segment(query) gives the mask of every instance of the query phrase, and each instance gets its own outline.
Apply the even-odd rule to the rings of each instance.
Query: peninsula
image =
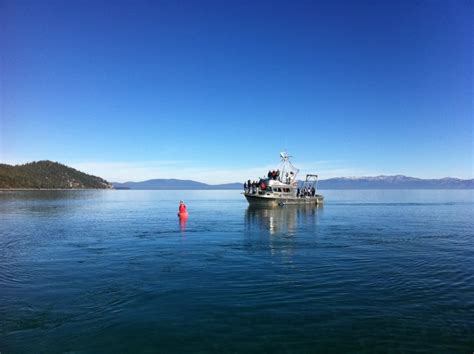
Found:
[[[53,162],[48,160],[33,162],[20,165],[16,165],[0,164],[0,189],[110,189],[114,187],[111,184],[102,178],[87,174],[57,162]]]

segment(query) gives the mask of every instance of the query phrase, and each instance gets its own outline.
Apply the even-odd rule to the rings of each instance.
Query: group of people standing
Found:
[[[299,187],[297,190],[297,197],[305,197],[307,196],[314,197],[316,193],[314,186],[310,187],[306,187],[301,189]]]
[[[244,190],[249,193],[251,192],[256,193],[256,192],[259,186],[260,188],[261,182],[254,181],[248,180],[248,181],[244,183]]]
[[[277,180],[279,178],[280,174],[280,170],[279,169],[277,170],[272,170],[274,171],[269,170],[267,176],[270,179]]]
[[[265,190],[267,189],[267,185],[265,184],[265,180],[261,179],[259,180],[261,181],[254,181],[248,180],[248,181],[244,183],[244,191],[248,193],[252,193],[255,194],[260,190]],[[309,186],[307,187],[301,188],[297,188],[297,190],[296,197],[314,197],[316,194],[316,190],[314,186]]]
[[[275,180],[279,180],[284,183],[289,184],[291,183],[294,177],[294,172],[286,172],[285,176],[280,177],[280,170],[275,170],[271,171],[268,171],[268,179]]]

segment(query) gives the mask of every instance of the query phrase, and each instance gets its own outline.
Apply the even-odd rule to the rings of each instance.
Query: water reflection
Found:
[[[94,206],[110,197],[113,191],[105,190],[33,190],[29,191],[0,191],[0,214],[19,214],[26,213],[32,216],[48,217],[62,215],[71,215],[75,213],[83,213],[92,206]]]
[[[186,217],[181,217],[183,218],[178,217],[180,229],[180,230],[183,234],[186,230],[186,223],[188,218]]]
[[[313,234],[316,227],[318,216],[322,211],[322,207],[310,206],[301,206],[253,207],[249,206],[245,213],[247,234],[253,245],[261,245],[269,248],[271,255],[280,257],[282,263],[289,267],[293,267],[293,258],[298,245],[305,242],[304,240],[308,234]]]
[[[97,199],[106,195],[115,192],[110,190],[74,190],[6,190],[0,191],[0,201],[4,202],[13,201],[17,202],[22,201],[29,201],[42,202],[64,200],[68,201],[92,199]]]
[[[246,224],[249,229],[258,229],[268,231],[270,235],[281,234],[293,235],[297,234],[298,226],[302,224],[305,225],[316,223],[317,215],[322,212],[322,206],[315,206],[303,205],[301,206],[293,206],[261,207],[249,206],[246,212]]]

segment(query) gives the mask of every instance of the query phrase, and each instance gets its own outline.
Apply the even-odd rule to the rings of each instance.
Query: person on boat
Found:
[[[184,214],[187,213],[187,209],[185,203],[184,205],[184,201],[181,200],[179,203],[179,212],[180,214]]]
[[[247,189],[247,184],[245,181],[243,187],[245,192]]]

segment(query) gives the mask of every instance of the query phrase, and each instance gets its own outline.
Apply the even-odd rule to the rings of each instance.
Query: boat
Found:
[[[269,171],[266,178],[261,178],[257,181],[251,182],[250,180],[244,184],[244,190],[243,194],[251,206],[315,205],[321,205],[325,198],[317,192],[318,175],[314,174],[307,174],[304,181],[298,181],[297,178],[299,171],[290,161],[290,157],[287,152],[280,152],[281,163],[279,167],[276,171]]]

